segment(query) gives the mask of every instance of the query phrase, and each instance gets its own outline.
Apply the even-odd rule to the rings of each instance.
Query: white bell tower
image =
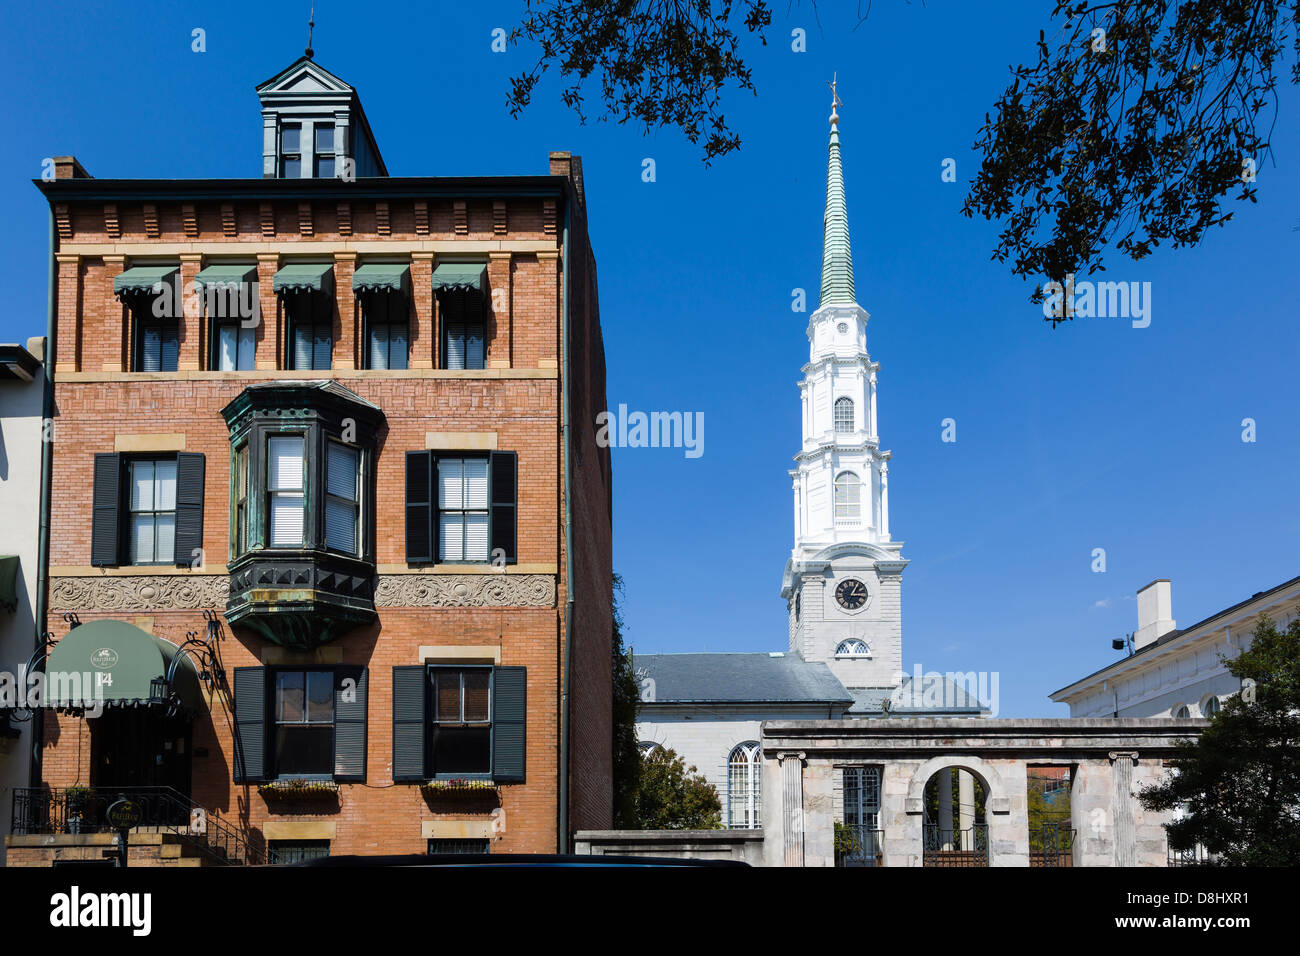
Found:
[[[848,688],[893,688],[901,675],[901,575],[908,562],[901,556],[902,542],[891,541],[888,505],[889,452],[881,449],[877,427],[877,374],[880,366],[869,357],[866,340],[869,315],[856,301],[838,129],[840,102],[833,81],[820,301],[806,328],[811,350],[800,381],[802,441],[791,476],[794,502],[794,546],[783,577],[782,593],[789,605],[790,651],[810,661],[825,661]]]

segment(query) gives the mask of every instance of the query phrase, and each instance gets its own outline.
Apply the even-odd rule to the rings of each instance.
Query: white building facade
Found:
[[[1300,577],[1296,577],[1218,612],[1196,624],[1180,630],[1173,619],[1171,585],[1168,580],[1156,580],[1137,592],[1138,627],[1132,636],[1132,651],[1130,655],[1052,693],[1051,700],[1070,705],[1070,717],[1144,717],[1187,718],[1210,717],[1228,697],[1241,691],[1240,681],[1227,671],[1223,659],[1231,659],[1249,646],[1260,615],[1267,615],[1281,630],[1300,614]]]

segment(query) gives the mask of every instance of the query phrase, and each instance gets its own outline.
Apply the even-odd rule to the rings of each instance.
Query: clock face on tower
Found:
[[[852,578],[846,578],[839,583],[834,593],[837,602],[846,610],[855,611],[862,609],[866,604],[868,597],[867,587],[859,580]]]

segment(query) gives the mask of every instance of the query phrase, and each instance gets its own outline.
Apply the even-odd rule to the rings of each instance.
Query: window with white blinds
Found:
[[[175,544],[177,463],[174,458],[131,461],[129,465],[130,557],[132,564],[172,564],[175,558]]]
[[[238,322],[221,324],[217,326],[216,359],[216,368],[223,371],[236,370],[252,370],[255,365],[256,327],[247,328]]]
[[[446,367],[450,369],[483,369],[485,360],[484,339],[482,323],[459,323],[447,326]]]
[[[438,459],[439,559],[443,561],[486,561],[489,557],[489,515],[488,462],[486,458]]]
[[[267,488],[269,500],[270,528],[270,547],[297,547],[303,545],[305,508],[304,487],[304,438],[299,436],[276,436],[268,438],[267,459]]]
[[[325,538],[327,548],[353,555],[357,554],[359,505],[359,450],[330,440],[327,444],[326,473]]]

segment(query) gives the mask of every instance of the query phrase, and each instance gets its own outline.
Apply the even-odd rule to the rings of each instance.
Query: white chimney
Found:
[[[1139,649],[1153,643],[1162,636],[1176,629],[1176,624],[1172,617],[1171,588],[1169,579],[1159,579],[1137,590],[1138,628],[1134,635],[1134,648]]]

